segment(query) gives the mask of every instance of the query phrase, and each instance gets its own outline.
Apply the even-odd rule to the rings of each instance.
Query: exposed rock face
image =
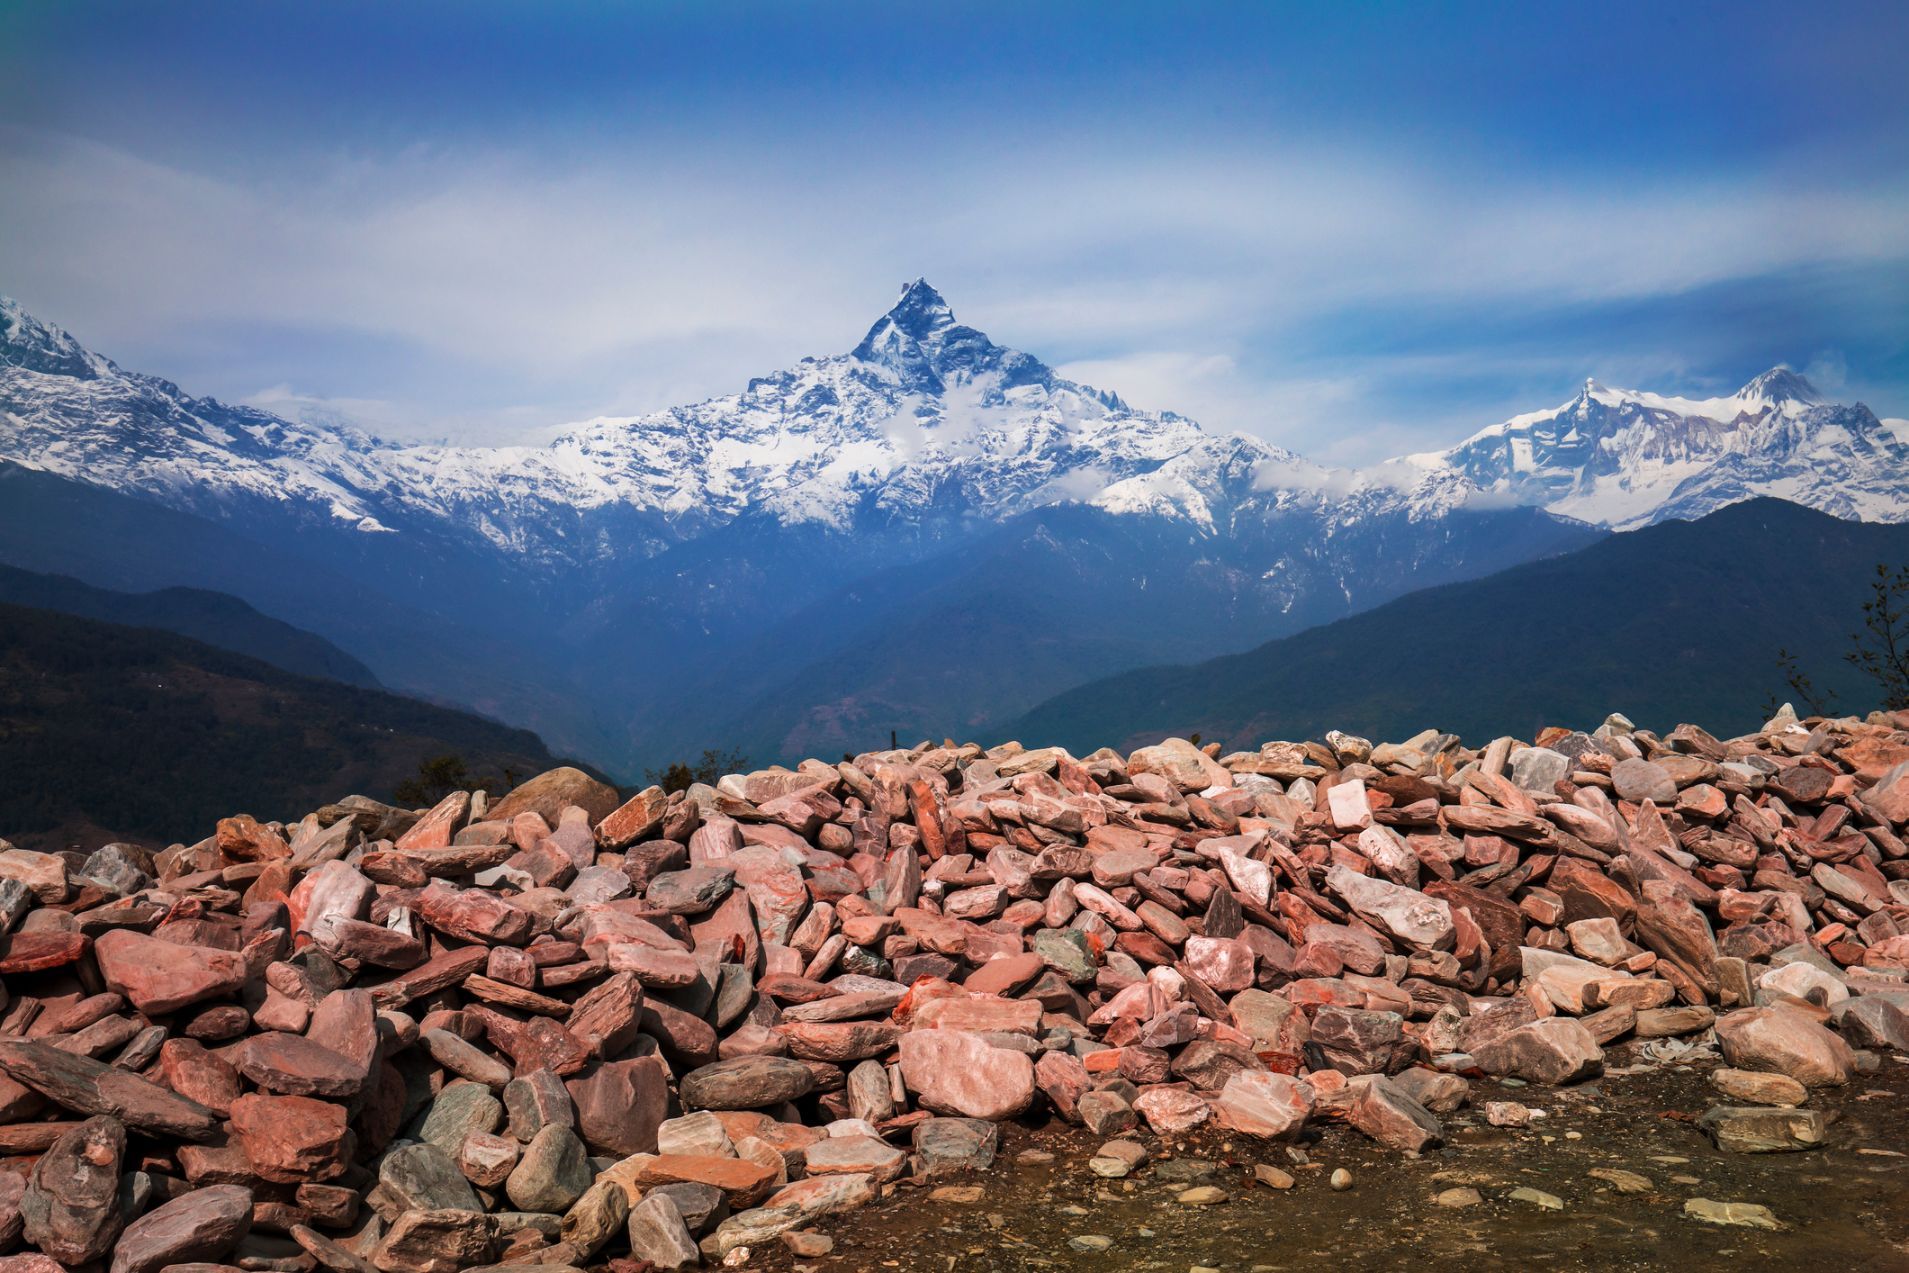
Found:
[[[1909,1024],[1909,857],[1883,757],[1909,742],[1898,716],[1717,740],[1687,726],[1662,739],[1622,725],[1471,751],[1440,735],[1380,746],[1348,737],[1220,757],[1179,739],[1130,757],[944,747],[726,777],[718,787],[622,801],[567,776],[525,784],[517,808],[449,796],[392,842],[349,823],[227,821],[201,842],[143,859],[12,861],[18,910],[0,1014],[0,1142],[39,1157],[28,1180],[0,1173],[0,1228],[67,1266],[107,1259],[125,1273],[231,1258],[255,1219],[334,1269],[429,1273],[498,1261],[575,1267],[624,1255],[679,1268],[863,1203],[893,1182],[987,1169],[1004,1119],[1065,1119],[1105,1136],[1180,1138],[1204,1126],[1273,1143],[1329,1120],[1409,1154],[1435,1151],[1474,1071],[1548,1085],[1600,1074],[1608,1049],[1716,1028],[1725,1098],[1699,1125],[1733,1153],[1812,1149],[1830,1132],[1808,1089],[1851,1080],[1866,1048],[1900,1048]],[[340,955],[343,924],[385,936],[349,944],[404,960]],[[1486,1121],[1517,1126],[1531,1110],[1491,1101]]]

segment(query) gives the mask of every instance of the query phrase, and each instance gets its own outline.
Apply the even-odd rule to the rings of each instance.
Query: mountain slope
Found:
[[[1100,508],[1057,507],[1027,514],[942,559],[892,569],[826,595],[743,650],[728,673],[733,688],[757,691],[713,733],[753,756],[785,757],[859,750],[896,732],[903,737],[976,736],[1044,697],[1043,687],[1073,684],[1165,657],[1199,657],[1202,651],[1243,648],[1271,633],[1289,633],[1408,592],[1425,579],[1477,578],[1541,552],[1566,552],[1600,537],[1592,530],[1519,509],[1460,515],[1441,522],[1436,536],[1398,516],[1380,517],[1288,550],[1281,573],[1268,575],[1251,540],[1200,537],[1170,523],[1114,515]]]
[[[138,594],[95,588],[69,576],[35,573],[0,565],[0,603],[53,611],[125,626],[163,630],[256,659],[299,676],[332,680],[367,688],[379,687],[370,669],[323,638],[262,614],[237,598],[209,590],[173,587]]]
[[[261,817],[293,817],[352,791],[385,799],[429,757],[459,753],[475,773],[528,775],[559,764],[533,733],[384,692],[293,675],[256,660],[152,628],[133,628],[37,609],[0,604],[0,774],[0,836],[20,846],[55,848],[119,838],[155,843],[207,834],[217,819],[241,808]]]
[[[1756,498],[1691,522],[1671,522],[1605,539],[1575,553],[1514,567],[1489,578],[1416,592],[1382,607],[1234,655],[1187,666],[1148,668],[1097,681],[1055,697],[999,731],[1033,745],[1089,746],[1196,732],[1232,747],[1317,736],[1330,727],[1387,739],[1434,727],[1476,738],[1512,733],[1529,738],[1540,724],[1591,726],[1614,708],[1651,727],[1693,720],[1723,734],[1753,729],[1765,698],[1787,696],[1775,660],[1780,647],[1798,652],[1804,668],[1848,710],[1867,710],[1869,686],[1841,661],[1878,563],[1909,563],[1909,526],[1847,522],[1776,500]]]
[[[289,544],[248,538],[246,524],[219,523],[146,500],[0,461],[0,561],[32,571],[70,576],[95,586],[129,593],[175,586],[235,594],[263,613],[323,637],[375,669],[378,680],[395,691],[461,706],[544,732],[539,705],[580,695],[549,642],[507,623],[462,621],[425,608],[401,586],[389,590],[308,553],[295,535]]]

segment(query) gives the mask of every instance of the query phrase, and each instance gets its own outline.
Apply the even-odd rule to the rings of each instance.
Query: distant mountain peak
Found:
[[[92,379],[112,372],[113,363],[88,350],[65,330],[36,318],[11,297],[0,296],[0,366],[9,366],[46,374]]]
[[[1808,379],[1785,366],[1777,366],[1750,381],[1735,396],[1741,399],[1759,399],[1772,404],[1792,402],[1804,405],[1819,405],[1825,401]]]

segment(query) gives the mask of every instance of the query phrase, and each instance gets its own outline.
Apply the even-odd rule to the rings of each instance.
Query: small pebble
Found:
[[[1564,1201],[1557,1196],[1528,1186],[1522,1186],[1511,1191],[1509,1197],[1514,1200],[1525,1202],[1544,1210],[1562,1211],[1565,1207]]]
[[[1352,1173],[1344,1168],[1336,1168],[1332,1173],[1329,1179],[1330,1187],[1335,1191],[1346,1191],[1353,1187],[1354,1181]]]
[[[1254,1168],[1255,1179],[1264,1186],[1278,1190],[1292,1189],[1296,1180],[1290,1173],[1268,1164],[1256,1164]]]
[[[1182,1191],[1176,1199],[1181,1205],[1192,1206],[1209,1206],[1226,1202],[1229,1198],[1225,1191],[1213,1186],[1201,1186]]]
[[[817,1257],[829,1254],[833,1250],[834,1244],[833,1238],[827,1235],[810,1231],[800,1231],[790,1230],[780,1235],[783,1242],[794,1255],[800,1257]]]

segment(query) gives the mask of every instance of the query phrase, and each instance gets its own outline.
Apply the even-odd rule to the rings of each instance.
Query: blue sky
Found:
[[[1669,392],[1722,392],[1783,361],[1892,416],[1909,414],[1909,5],[1206,5],[35,4],[0,8],[0,288],[127,366],[166,374],[193,391],[357,418],[388,434],[492,441],[738,389],[749,375],[850,346],[908,278],[927,275],[966,321],[1132,400],[1350,463],[1443,444],[1507,414],[1564,400],[1585,376]]]

